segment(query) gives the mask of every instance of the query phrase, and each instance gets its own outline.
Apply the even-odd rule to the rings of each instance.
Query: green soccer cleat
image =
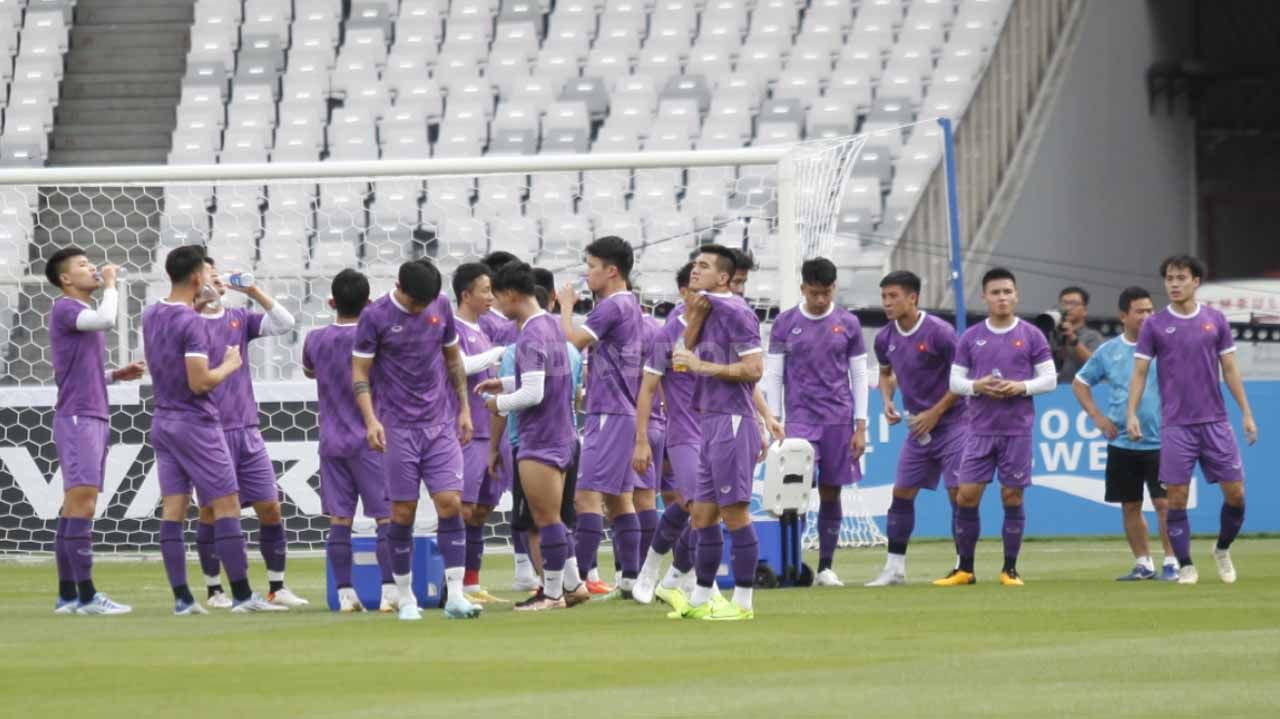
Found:
[[[730,601],[716,606],[708,616],[703,617],[704,620],[711,621],[747,621],[755,619],[753,610],[743,610],[735,603]]]
[[[679,588],[669,589],[659,586],[654,591],[654,595],[660,600],[672,608],[674,614],[678,619],[680,613],[689,606],[689,599],[683,590]]]

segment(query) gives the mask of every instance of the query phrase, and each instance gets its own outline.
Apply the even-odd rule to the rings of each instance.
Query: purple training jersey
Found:
[[[50,314],[49,335],[57,394],[55,414],[61,416],[91,417],[105,420],[109,418],[105,371],[106,340],[104,331],[80,331],[75,324],[81,312],[93,309],[76,299],[64,296],[55,301]]]
[[[227,346],[238,346],[243,360],[242,366],[213,390],[210,394],[218,408],[222,426],[225,430],[259,426],[259,416],[252,383],[248,343],[260,337],[264,314],[250,311],[245,308],[227,308],[215,315],[202,315],[209,333],[211,346],[210,363],[212,367],[221,364]]]
[[[477,319],[480,327],[493,344],[503,346],[511,345],[516,341],[519,331],[514,321],[510,320],[495,309],[491,309]]]
[[[859,320],[846,310],[833,305],[826,314],[820,317],[809,316],[800,305],[778,314],[770,333],[769,354],[784,355],[785,415],[787,422],[806,425],[849,424],[854,418],[854,403],[850,380],[850,361],[865,356],[866,350]]]
[[[483,353],[495,346],[479,324],[472,324],[455,316],[455,327],[459,340],[462,353],[466,356],[475,356]],[[477,398],[469,402],[473,427],[473,439],[484,440],[490,437],[489,413],[483,402]],[[496,368],[491,368],[468,376],[467,383],[469,397],[474,397],[474,388],[483,381],[498,376]],[[450,392],[449,397],[451,406],[456,408],[456,395]]]
[[[186,357],[210,357],[212,348],[207,323],[188,305],[162,301],[145,309],[143,316],[143,333],[146,361],[152,380],[155,405],[155,420],[169,419],[188,422],[215,423],[219,422],[219,412],[210,394],[199,395],[192,392],[188,384]]]
[[[703,324],[695,351],[701,360],[724,365],[736,363],[743,357],[762,352],[759,321],[754,311],[742,298],[727,293],[723,295],[707,293],[712,309]],[[754,425],[755,411],[752,396],[753,384],[744,382],[729,382],[711,377],[697,376],[694,386],[694,407],[703,414],[724,414],[751,417]]]
[[[676,372],[671,369],[672,351],[685,330],[686,324],[682,316],[669,320],[651,342],[647,342],[645,372],[660,376],[666,411],[666,447],[673,447],[699,444],[701,440],[701,430],[693,399],[695,379],[690,372]]]
[[[573,413],[573,378],[565,336],[558,320],[545,312],[540,312],[527,320],[521,330],[516,342],[515,359],[515,379],[517,390],[521,384],[521,374],[528,372],[544,372],[544,392],[542,402],[517,412],[519,445],[522,454],[544,450],[562,450],[571,447],[577,441]]]
[[[658,343],[663,331],[663,324],[651,315],[645,314],[642,318],[641,332],[643,357],[646,363],[650,349]],[[650,426],[651,430],[656,426],[660,428],[665,427],[666,419],[663,403],[659,401],[660,397],[655,396],[650,415]]]
[[[961,337],[954,361],[954,367],[966,369],[970,379],[977,380],[999,372],[1001,378],[1012,381],[1026,381],[1035,377],[1035,366],[1053,360],[1045,335],[1035,326],[1016,318],[1014,324],[1003,330],[992,330],[988,320],[971,327]],[[1028,395],[1002,400],[981,396],[968,397],[967,403],[970,434],[976,436],[1013,436],[1032,435],[1035,415],[1034,399]]]
[[[391,292],[364,309],[359,319],[352,353],[354,357],[374,359],[370,379],[375,408],[380,421],[389,427],[432,426],[453,422],[455,417],[449,416],[452,405],[446,397],[453,389],[448,383],[443,348],[458,344],[452,310],[447,297],[441,295],[419,314],[412,314],[397,302]]]
[[[1136,358],[1157,360],[1156,369],[1162,405],[1162,428],[1226,421],[1227,414],[1220,386],[1220,357],[1234,351],[1235,347],[1228,321],[1219,310],[1199,304],[1196,312],[1189,316],[1178,315],[1171,307],[1154,314],[1143,323],[1135,353]]]
[[[909,332],[903,332],[894,321],[880,330],[874,341],[875,352],[879,366],[890,368],[895,375],[905,409],[913,414],[924,412],[937,404],[948,393],[951,366],[955,357],[958,339],[953,326],[921,311],[916,324]],[[939,429],[964,420],[964,403],[957,402],[938,422]]]
[[[587,414],[614,414],[634,416],[642,365],[642,315],[638,301],[632,292],[622,291],[598,301],[587,318],[584,328],[596,341],[589,350],[586,407]]]
[[[352,389],[352,349],[355,343],[357,324],[334,324],[310,331],[304,340],[303,355],[303,367],[314,375],[317,385],[319,412],[319,456],[339,458],[355,457],[369,451],[366,438],[366,429]]]

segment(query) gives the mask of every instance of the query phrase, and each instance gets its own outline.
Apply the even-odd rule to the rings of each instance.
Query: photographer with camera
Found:
[[[1103,341],[1101,334],[1085,325],[1088,309],[1089,293],[1081,287],[1071,286],[1060,291],[1057,311],[1056,323],[1048,334],[1055,364],[1057,368],[1059,384],[1070,384],[1079,370],[1089,359]]]

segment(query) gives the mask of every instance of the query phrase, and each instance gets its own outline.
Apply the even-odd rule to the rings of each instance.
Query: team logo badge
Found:
[[[470,336],[472,337],[469,337],[469,342],[472,343],[476,343],[478,340],[478,338],[474,336]]]
[[[800,335],[803,331],[801,327],[797,327],[792,329],[791,334],[796,335]]]
[[[892,344],[890,344],[889,347],[889,351],[892,352],[896,351],[896,346]]]
[[[401,325],[393,325],[390,329],[392,333],[397,333],[401,332],[403,328],[402,327]]]
[[[1176,331],[1176,327],[1174,326],[1170,326],[1166,328],[1165,332],[1170,335],[1175,333]]]
[[[975,343],[978,347],[982,347],[986,345],[988,341],[984,339],[980,339],[975,341]]]

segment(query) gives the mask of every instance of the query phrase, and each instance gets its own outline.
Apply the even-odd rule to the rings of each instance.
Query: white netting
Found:
[[[759,267],[748,284],[748,298],[766,315],[796,278],[782,278],[781,267],[826,250],[841,268],[857,265],[856,248],[833,245],[834,223],[861,141],[849,138],[799,146],[793,183],[794,231],[781,222],[777,165],[701,167],[493,174],[475,176],[367,178],[139,185],[53,185],[0,187],[0,335],[6,349],[0,360],[0,552],[49,551],[62,494],[51,433],[54,392],[46,318],[57,293],[43,278],[44,260],[60,247],[77,245],[96,263],[111,262],[125,267],[118,327],[108,333],[108,363],[113,366],[142,357],[140,318],[144,307],[168,294],[162,260],[171,247],[204,243],[223,270],[252,269],[262,286],[299,320],[296,329],[285,336],[252,341],[249,358],[260,408],[262,431],[280,478],[289,542],[299,548],[321,549],[327,522],[320,514],[315,389],[301,373],[301,346],[307,331],[333,321],[327,303],[330,278],[344,267],[358,267],[369,275],[375,296],[392,288],[397,265],[408,258],[432,256],[447,277],[460,263],[503,249],[554,271],[561,282],[581,273],[581,249],[595,237],[613,233],[629,240],[638,252],[634,283],[646,304],[661,308],[676,298],[675,275],[697,245],[712,241],[752,250]],[[111,387],[112,438],[94,543],[102,550],[133,551],[157,547],[159,493],[149,444],[151,388],[145,383]],[[488,530],[492,542],[508,541],[507,512],[498,511]],[[863,511],[850,527],[850,537],[879,535]]]

